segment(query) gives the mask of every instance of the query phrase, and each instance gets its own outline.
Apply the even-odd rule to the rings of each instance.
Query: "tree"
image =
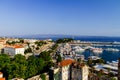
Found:
[[[1,71],[3,67],[4,68],[6,65],[10,63],[10,59],[8,55],[4,54],[0,54],[0,69]]]
[[[41,58],[46,61],[50,61],[51,59],[50,53],[46,51],[42,52],[41,52],[39,56],[39,58]]]
[[[28,61],[27,70],[26,74],[28,74],[26,76],[30,77],[35,75],[39,73],[41,73],[41,70],[42,72],[44,65],[45,67],[45,63],[43,59],[42,58],[38,58],[33,56],[31,56],[26,60]]]
[[[32,53],[32,49],[30,47],[26,49],[24,53],[26,54],[27,53]]]
[[[58,54],[57,59],[57,63],[62,61],[62,58],[60,54]]]
[[[20,44],[21,43],[24,43],[24,39],[19,39]]]
[[[42,80],[46,80],[46,75],[45,74],[41,74],[40,76]]]
[[[39,50],[39,47],[37,45],[36,50]]]
[[[21,55],[22,54],[18,54],[14,56],[14,61],[17,63],[21,64],[25,64],[26,60],[25,56]]]
[[[112,77],[111,80],[118,80],[116,78]]]
[[[73,41],[73,39],[71,38],[62,38],[64,39],[60,39],[56,40],[56,43],[64,43]]]
[[[93,63],[92,59],[88,59],[87,64],[90,66],[92,66],[92,61]]]

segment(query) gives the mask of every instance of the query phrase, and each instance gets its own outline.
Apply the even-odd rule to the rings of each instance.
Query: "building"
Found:
[[[0,72],[0,80],[5,80],[5,78],[3,78],[3,74],[4,73]]]
[[[16,45],[18,46],[6,46],[4,49],[4,53],[10,55],[11,56],[15,56],[13,55],[19,54],[24,55],[24,47],[20,46]]]
[[[76,62],[77,63],[73,63],[71,67],[71,80],[88,80],[89,71],[88,66],[87,67],[84,63],[80,63]]]
[[[119,57],[118,68],[118,80],[120,80],[120,59]]]
[[[49,80],[60,80],[60,79],[61,75],[60,77],[61,73],[60,68],[58,67],[51,67],[49,73]]]
[[[86,64],[75,62],[76,61],[69,59],[65,59],[67,60],[62,60],[64,61],[60,62],[60,65],[59,63],[57,67],[52,67],[50,70],[50,74],[49,72],[50,78],[49,80],[88,80],[89,71],[88,66],[84,65]]]
[[[69,59],[65,59],[67,60],[62,60],[64,61],[60,62],[61,75],[61,80],[70,80],[70,79],[71,74],[70,76],[71,72],[70,74],[71,69],[70,71],[71,67],[72,62],[73,64],[73,60]]]

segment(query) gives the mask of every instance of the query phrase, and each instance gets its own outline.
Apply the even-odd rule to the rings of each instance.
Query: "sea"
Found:
[[[109,62],[116,61],[120,58],[120,51],[118,52],[106,51],[105,49],[109,48],[113,48],[118,49],[120,50],[120,45],[116,45],[118,46],[93,46],[97,48],[102,48],[103,49],[103,53],[97,54],[99,53],[94,53],[88,50],[84,51],[86,52],[80,53],[78,53],[84,55],[87,60],[89,56],[97,56],[105,60],[106,62],[109,61]],[[91,36],[93,37],[89,36],[84,36],[80,37],[79,36],[75,37],[71,37],[75,40],[85,41],[96,42],[120,42],[120,37],[103,37],[99,36],[101,37],[97,36]],[[57,40],[59,38],[52,38],[53,40]]]
[[[95,42],[93,41],[98,42],[120,42],[120,37],[113,37],[99,36],[75,36],[71,35],[73,36],[70,36],[66,35],[68,36],[64,35],[39,35],[41,36],[37,35],[36,36],[34,35],[33,34],[31,38],[31,36],[25,37],[22,38],[28,38],[41,39],[39,40],[44,39],[51,39],[55,41],[56,40],[60,38],[73,38],[74,40],[87,41],[92,41]],[[82,53],[79,53],[84,55],[86,59],[90,56],[93,55],[97,56],[105,60],[105,61],[109,61],[110,62],[118,60],[120,57],[120,51],[118,52],[114,52],[106,51],[104,50],[103,53],[99,54],[92,53],[91,51],[86,51]],[[96,46],[94,47],[99,47],[104,49],[108,48],[115,48],[120,50],[120,46],[120,45],[116,46]]]
[[[82,53],[79,53],[84,55],[86,59],[90,56],[97,56],[105,60],[106,61],[112,62],[113,61],[117,61],[120,57],[120,51],[118,52],[106,51],[105,49],[109,48],[113,48],[118,49],[120,50],[120,45],[116,45],[112,46],[114,45],[110,46],[106,46],[102,45],[104,46],[93,46],[97,48],[102,48],[103,49],[103,53],[99,53],[98,55],[98,53],[94,53],[88,50]],[[93,41],[98,42],[120,42],[120,37],[76,37],[75,40],[88,41],[95,42]]]

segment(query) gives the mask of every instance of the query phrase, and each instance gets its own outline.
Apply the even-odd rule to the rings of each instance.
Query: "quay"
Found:
[[[113,45],[120,45],[120,44],[116,44],[113,42],[89,42],[81,41],[79,42],[71,42],[70,45],[73,46],[94,46],[99,45],[103,46],[108,45],[108,46]]]

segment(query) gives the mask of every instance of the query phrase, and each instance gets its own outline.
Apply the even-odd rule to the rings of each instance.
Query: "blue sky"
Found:
[[[20,35],[39,34],[58,34],[77,35],[81,35],[100,36],[120,36],[120,0],[0,0],[0,35],[4,36],[7,35]]]

